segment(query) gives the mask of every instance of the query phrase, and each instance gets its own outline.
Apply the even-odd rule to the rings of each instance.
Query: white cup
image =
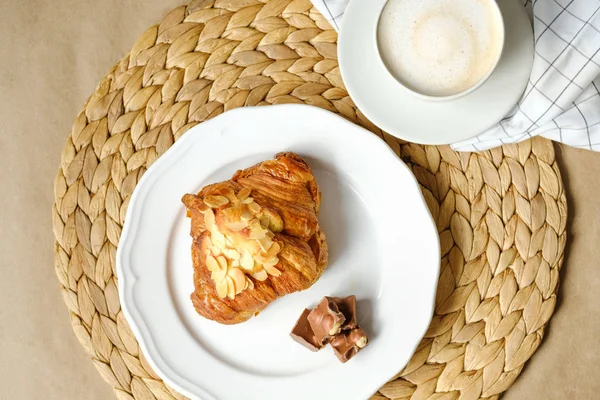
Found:
[[[388,0],[381,12],[377,29],[377,40],[378,52],[385,67],[403,89],[422,99],[437,101],[452,100],[466,95],[476,90],[492,75],[501,57],[504,45],[505,30],[502,15],[496,0]]]

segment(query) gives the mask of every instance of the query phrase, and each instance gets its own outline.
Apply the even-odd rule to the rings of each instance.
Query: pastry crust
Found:
[[[309,288],[322,274],[327,264],[328,256],[326,240],[317,218],[321,199],[319,188],[308,164],[298,155],[289,152],[277,154],[273,160],[267,160],[244,170],[237,171],[230,180],[206,186],[197,195],[187,194],[182,199],[191,218],[192,254],[194,269],[194,291],[190,296],[196,311],[202,316],[223,324],[236,324],[246,321],[279,297]],[[238,194],[244,188],[250,189],[252,198],[270,218],[269,229],[273,232],[272,241],[280,245],[281,249],[277,255],[279,262],[274,266],[280,272],[279,276],[269,275],[266,280],[261,281],[247,275],[255,286],[239,292],[234,298],[220,296],[206,264],[206,256],[210,250],[210,232],[206,229],[203,214],[205,197],[219,195],[226,192]],[[216,211],[216,225],[220,226],[222,215]]]

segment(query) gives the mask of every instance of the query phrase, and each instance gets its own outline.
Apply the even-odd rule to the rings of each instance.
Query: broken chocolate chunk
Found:
[[[302,314],[297,321],[290,334],[290,335],[294,340],[310,350],[314,352],[319,350],[324,346],[318,342],[312,329],[309,323],[307,318],[311,310],[305,309]]]
[[[305,309],[290,334],[293,339],[312,351],[318,351],[328,343],[332,345],[335,354],[341,362],[345,363],[353,357],[368,344],[367,335],[357,322],[356,299],[354,295],[345,297],[324,297],[314,310]]]
[[[369,343],[366,333],[359,327],[353,329],[344,331],[335,336],[330,343],[334,350],[334,353],[343,364],[352,358]]]
[[[353,329],[357,327],[356,297],[353,295],[345,297],[333,297],[329,298],[338,306],[338,308],[345,318],[345,320],[341,327],[341,330],[348,330]]]
[[[325,297],[318,305],[318,306],[309,313],[307,318],[311,328],[315,335],[317,341],[322,344],[328,343],[331,339],[334,336],[340,332],[342,325],[345,321],[345,316],[339,309],[337,305],[332,298]]]

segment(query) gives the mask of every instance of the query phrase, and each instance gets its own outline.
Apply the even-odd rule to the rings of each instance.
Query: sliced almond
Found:
[[[211,239],[214,245],[215,246],[222,249],[222,248],[226,247],[225,242],[225,236],[219,232],[217,228],[215,227],[211,232]]]
[[[265,270],[261,270],[261,271],[251,274],[253,278],[254,278],[259,281],[265,281],[268,277],[268,275],[266,271]]]
[[[228,297],[233,300],[235,297],[235,288],[233,280],[230,276],[227,276],[225,280],[226,280],[227,284],[227,297]]]
[[[213,246],[212,245],[211,250],[212,255],[216,257],[222,253],[222,248],[221,248],[217,246]]]
[[[268,252],[271,247],[275,244],[269,237],[266,236],[258,240],[258,242],[263,252]],[[277,253],[273,254],[276,255]]]
[[[268,261],[266,257],[265,258],[265,253],[256,253],[258,254],[254,254],[253,257],[256,263],[260,266],[261,266],[266,262]]]
[[[249,210],[245,209],[244,209],[241,214],[241,219],[245,221],[249,221],[253,219],[254,217],[254,216]]]
[[[223,210],[222,210],[225,217],[227,221],[234,221],[236,220],[233,214],[235,212],[233,207],[230,207]]]
[[[244,204],[250,204],[254,202],[254,199],[250,197],[247,198],[241,202]]]
[[[226,218],[228,222],[235,222],[239,221],[243,210],[241,206],[241,205],[238,206],[230,207],[226,209],[223,211]]]
[[[261,252],[261,250],[260,246],[256,240],[248,240],[243,244],[244,248],[252,254],[256,254]]]
[[[216,282],[220,282],[224,280],[227,274],[227,269],[221,269],[219,268],[211,273],[211,279]]]
[[[252,203],[246,205],[246,207],[251,213],[255,215],[261,211],[261,207],[256,203],[252,202]]]
[[[243,269],[244,269],[248,271],[252,271],[254,268],[254,261],[251,255],[247,252],[243,252],[240,259],[240,263]]]
[[[266,259],[265,262],[261,265],[263,265],[263,268],[272,267],[278,264],[279,260],[277,257],[272,257],[274,258]]]
[[[249,278],[247,276],[246,280],[247,282],[247,287],[251,290],[253,290],[255,286],[254,287],[254,282]]]
[[[249,229],[256,229],[260,228],[260,223],[258,219],[252,219],[248,224]]]
[[[223,188],[220,192],[220,194],[226,197],[230,202],[234,202],[238,201],[238,200],[232,188],[226,187],[228,188]]]
[[[262,227],[267,228],[269,227],[270,221],[268,215],[264,214],[259,216],[259,220]]]
[[[226,258],[222,255],[220,255],[216,257],[215,258],[217,262],[218,268],[219,271],[223,271],[227,272],[227,269],[228,267]]]
[[[213,272],[219,270],[219,265],[214,257],[209,255],[209,256],[206,257],[206,265],[209,271]]]
[[[231,222],[229,222],[224,225],[233,232],[239,232],[246,228],[247,226],[247,222],[243,221]]]
[[[276,256],[280,251],[281,250],[281,246],[279,243],[275,242],[274,241],[272,245],[268,250],[266,256],[267,258],[271,258]]]
[[[239,260],[240,258],[240,254],[237,250],[229,248],[226,248],[222,251],[225,256],[231,260]]]
[[[215,195],[213,196],[205,196],[203,200],[206,205],[213,208],[218,208],[225,205],[229,203],[229,201],[226,197],[219,195]]]
[[[228,277],[231,277],[233,281],[235,288],[235,294],[239,294],[243,291],[246,284],[246,279],[245,275],[240,269],[236,268],[231,268],[228,273]]]
[[[243,201],[247,199],[251,193],[251,189],[247,188],[244,188],[240,190],[237,195],[237,199],[239,199],[239,201]]]
[[[212,229],[215,225],[215,216],[213,211],[211,210],[207,210],[204,214],[204,220],[205,226],[207,230],[212,231]]]
[[[216,283],[216,290],[219,297],[224,298],[226,297],[228,293],[228,289],[227,282],[226,280],[221,280]]]
[[[254,220],[250,221],[249,227],[250,231],[249,235],[248,236],[249,239],[254,239],[258,240],[264,238],[266,235],[266,231],[255,218]]]
[[[224,256],[221,255],[216,258],[220,268],[221,269],[227,270],[228,266],[227,260]]]
[[[264,231],[256,230],[255,231],[251,231],[248,237],[250,239],[260,239],[266,236],[266,234]]]
[[[206,244],[208,246],[210,243],[210,248],[213,253],[215,256],[220,254],[222,249],[223,249],[223,243],[221,242],[216,242],[211,236],[207,236],[208,240]]]
[[[263,266],[264,270],[270,275],[277,277],[281,275],[281,271],[280,271],[276,268],[273,266],[266,264],[264,265]]]

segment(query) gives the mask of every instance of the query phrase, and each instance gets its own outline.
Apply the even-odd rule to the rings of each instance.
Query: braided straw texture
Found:
[[[563,259],[567,211],[564,189],[551,142],[540,138],[478,154],[459,154],[446,147],[433,147],[400,142],[375,127],[357,110],[344,88],[336,58],[336,33],[307,0],[198,0],[170,12],[160,24],[145,31],[125,58],[106,75],[75,121],[64,149],[54,191],[53,226],[56,239],[55,268],[75,333],[104,379],[112,386],[118,399],[180,399],[184,398],[163,383],[147,363],[120,309],[115,262],[115,254],[130,197],[144,171],[192,126],[235,107],[288,103],[307,103],[335,112],[383,137],[416,174],[439,231],[442,252],[441,273],[433,322],[410,362],[399,375],[379,390],[371,399],[453,400],[496,398],[511,385],[542,340],[545,325],[554,311],[561,263]]]

